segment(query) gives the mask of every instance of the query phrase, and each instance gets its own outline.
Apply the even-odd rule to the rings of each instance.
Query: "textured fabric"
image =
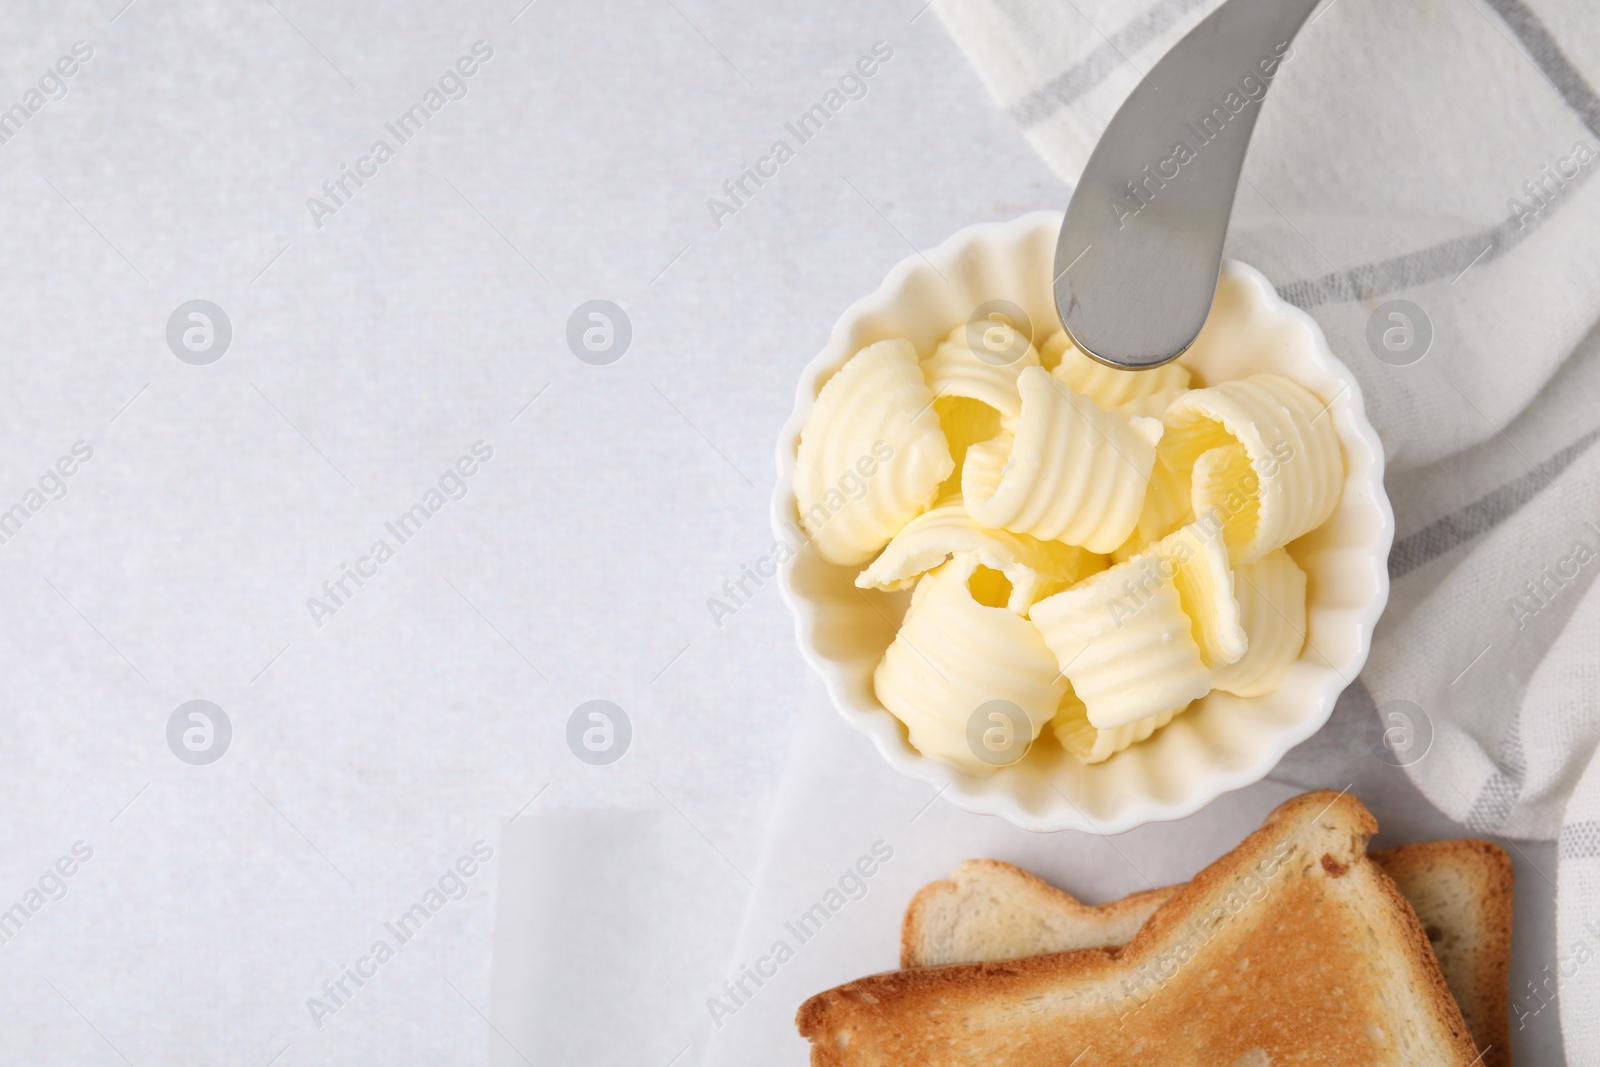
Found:
[[[1593,253],[1600,230],[1600,7],[1571,0],[1335,0],[1307,23],[1277,75],[1258,123],[1234,211],[1228,253],[1265,271],[1285,298],[1311,312],[1361,383],[1367,411],[1385,443],[1398,533],[1390,562],[1394,591],[1362,680],[1376,738],[1393,729],[1411,743],[1384,756],[1404,763],[1418,788],[1447,815],[1477,832],[1559,841],[1558,947],[1539,1002],[1558,992],[1569,1063],[1600,1066],[1600,1016],[1575,1008],[1600,1002],[1600,604],[1592,581],[1600,565],[1600,349],[1600,258]],[[935,7],[1003,108],[1052,167],[1072,182],[1121,101],[1159,56],[1216,6],[1215,0],[941,0]],[[1368,331],[1382,332],[1391,299],[1412,301],[1432,326],[1432,347],[1410,366],[1379,358]]]

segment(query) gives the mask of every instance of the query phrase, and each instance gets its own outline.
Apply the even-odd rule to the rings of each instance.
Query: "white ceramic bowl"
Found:
[[[1262,372],[1282,373],[1324,399],[1343,447],[1346,477],[1339,508],[1324,526],[1288,546],[1308,577],[1309,632],[1306,648],[1277,692],[1253,699],[1212,692],[1151,738],[1099,764],[1085,767],[1060,749],[1048,728],[1022,761],[986,777],[970,776],[911,748],[903,725],[876,700],[872,677],[909,599],[908,593],[860,593],[853,584],[856,570],[825,563],[808,544],[783,567],[778,581],[795,616],[801,653],[825,680],[833,703],[846,720],[871,738],[891,767],[940,789],[946,798],[967,811],[998,815],[1026,829],[1116,833],[1145,823],[1189,816],[1223,793],[1259,781],[1294,746],[1325,724],[1342,689],[1356,678],[1365,662],[1374,626],[1388,599],[1387,557],[1393,537],[1393,515],[1383,487],[1383,452],[1363,412],[1360,389],[1309,315],[1281,300],[1263,274],[1228,260],[1208,322],[1183,361],[1194,372],[1197,386]],[[793,478],[798,437],[822,384],[857,350],[882,339],[908,337],[923,356],[985,301],[1005,298],[1031,315],[1040,343],[1058,323],[1049,284],[1061,212],[1036,212],[1010,222],[969,226],[932,251],[902,260],[875,292],[848,308],[800,379],[795,407],[778,440],[774,529],[792,544],[797,521]]]

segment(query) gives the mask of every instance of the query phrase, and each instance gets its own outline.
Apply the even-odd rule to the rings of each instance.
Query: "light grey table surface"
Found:
[[[5,308],[6,387],[0,391],[0,501],[13,505],[80,439],[94,455],[1,549],[0,903],[19,902],[78,840],[94,854],[0,951],[0,1062],[46,1064],[470,1062],[486,1050],[495,860],[318,1027],[308,1007],[456,862],[548,785],[532,810],[672,803],[739,863],[753,865],[803,679],[786,614],[772,589],[716,629],[704,602],[766,546],[773,443],[800,370],[840,312],[906,254],[968,224],[1061,204],[1066,192],[994,107],[935,17],[916,4],[760,7],[682,0],[577,5],[563,0],[319,5],[299,0],[11,2],[0,11],[0,107],[19,102],[78,40],[93,51],[0,149],[0,306]],[[705,205],[879,39],[895,54],[842,112],[719,230]],[[636,732],[627,761],[603,770],[578,763],[564,742],[568,714],[593,697],[626,707]],[[216,702],[232,722],[231,747],[209,767],[181,763],[166,744],[168,717],[191,698]],[[626,308],[634,338],[619,363],[591,367],[564,340],[573,309],[599,297]],[[220,361],[190,366],[168,348],[167,319],[194,298],[223,307],[234,336]],[[494,457],[405,545],[384,531],[480,440]],[[408,143],[385,131],[481,39],[494,53]],[[385,537],[395,556],[318,627],[306,602]],[[306,203],[381,138],[395,154],[317,226]],[[732,952],[738,900],[704,939]]]
[[[668,816],[739,869],[754,870],[804,683],[786,612],[770,587],[717,628],[705,601],[767,548],[773,443],[799,372],[838,314],[904,256],[968,224],[1064,204],[1067,192],[1003,117],[922,2],[761,7],[683,0],[578,5],[561,0],[319,5],[300,0],[12,2],[0,10],[0,107],[28,111],[0,148],[6,388],[0,390],[0,508],[28,511],[0,546],[0,728],[0,909],[23,902],[29,916],[0,945],[0,1063],[296,1064],[480,1062],[489,1043],[491,948],[507,821],[617,806]],[[706,205],[879,40],[894,48],[866,89],[718,227]],[[736,948],[747,886],[684,888],[699,952],[615,981],[714,983]],[[596,697],[626,708],[634,738],[623,763],[591,768],[567,749],[568,715]],[[619,362],[590,366],[568,350],[568,316],[594,298],[625,308],[633,339]],[[206,766],[181,761],[168,739],[175,709],[196,698],[216,703],[232,728],[223,756]],[[193,299],[220,306],[233,336],[214,363],[183,362],[169,342],[168,319]],[[385,527],[442,485],[452,498],[403,542]],[[404,142],[387,128],[445,78],[438,109]],[[403,943],[388,927],[442,886],[437,905]],[[59,482],[47,474],[79,441],[93,456]],[[474,447],[493,454],[458,483],[449,473]],[[330,597],[347,564],[370,575]],[[379,539],[394,551],[379,567],[361,562]],[[481,41],[471,78],[447,75]],[[393,957],[362,964],[382,939]],[[393,154],[372,170],[376,140]]]

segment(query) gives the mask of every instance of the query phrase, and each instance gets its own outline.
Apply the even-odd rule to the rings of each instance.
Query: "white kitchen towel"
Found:
[[[1580,0],[1333,0],[1313,16],[1275,71],[1235,202],[1229,253],[1262,269],[1286,298],[1311,312],[1361,383],[1369,415],[1385,442],[1398,534],[1389,566],[1395,589],[1361,682],[1370,693],[1373,737],[1385,735],[1421,791],[1444,813],[1480,832],[1559,841],[1558,902],[1558,946],[1520,1004],[1560,1006],[1568,1059],[1579,1067],[1600,1066],[1600,1015],[1580,1008],[1600,1001],[1600,592],[1592,588],[1600,554],[1600,388],[1600,255],[1600,181],[1600,7]],[[1159,56],[1217,5],[1212,0],[939,0],[936,9],[1006,113],[1065,180],[1073,183],[1117,106]],[[1194,101],[1195,117],[1225,123],[1260,95],[1246,84],[1226,100]],[[1519,1006],[1514,1028],[1534,1012]]]

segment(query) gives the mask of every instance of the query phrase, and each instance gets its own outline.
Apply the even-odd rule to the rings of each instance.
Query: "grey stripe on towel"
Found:
[[[1012,119],[1025,130],[1046,120],[1103,82],[1110,73],[1125,63],[1131,65],[1125,54],[1139,51],[1200,4],[1203,0],[1163,0],[1115,32],[1077,64],[1012,105],[1009,109]]]
[[[1562,827],[1559,836],[1558,857],[1562,861],[1593,858],[1600,855],[1600,822],[1588,821],[1569,824]]]
[[[1499,829],[1510,815],[1520,795],[1527,769],[1525,755],[1520,737],[1520,713],[1513,716],[1502,737],[1500,759],[1496,769],[1483,784],[1470,809],[1462,820],[1465,825],[1478,832],[1493,832]]]
[[[1279,287],[1279,293],[1286,301],[1305,308],[1331,303],[1370,299],[1456,275],[1475,262],[1493,260],[1510,251],[1548,219],[1554,217],[1571,196],[1565,194],[1552,210],[1539,212],[1527,226],[1510,219],[1483,231],[1341,273],[1333,273]],[[1555,39],[1533,11],[1520,0],[1488,0],[1526,49],[1528,55],[1566,104],[1590,130],[1600,136],[1600,97],[1566,56]],[[1589,171],[1584,169],[1568,183],[1575,188],[1588,179]]]
[[[1463,508],[1432,523],[1415,533],[1396,542],[1391,553],[1388,566],[1391,580],[1399,578],[1427,562],[1488,531],[1518,511],[1588,449],[1600,436],[1599,429],[1587,433],[1522,476],[1494,490]]]

